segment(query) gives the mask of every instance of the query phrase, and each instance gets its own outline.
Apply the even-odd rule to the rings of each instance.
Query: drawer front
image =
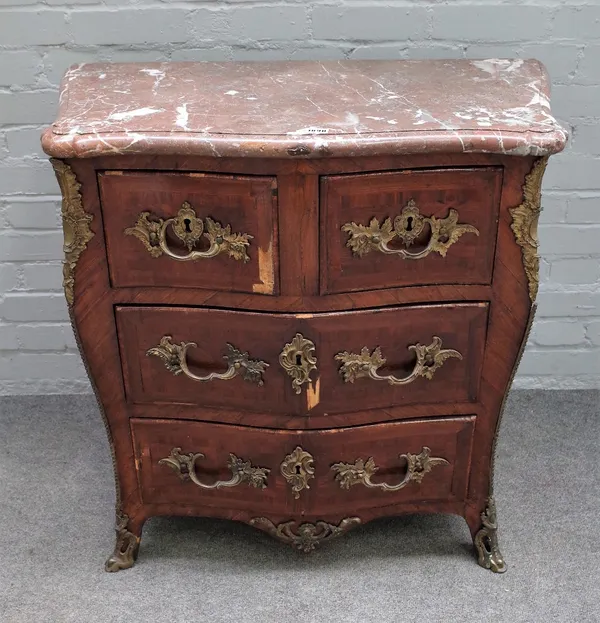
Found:
[[[197,505],[244,509],[276,513],[287,512],[291,497],[287,494],[285,480],[279,476],[276,460],[285,455],[285,449],[293,445],[292,434],[269,430],[174,420],[131,419],[131,424],[139,479],[143,502],[156,504],[169,503],[192,506]],[[248,462],[245,471],[241,464]]]
[[[316,414],[332,414],[413,404],[473,402],[477,399],[485,342],[488,306],[484,303],[468,304],[415,306],[342,314],[331,314],[313,319],[306,335],[320,345],[317,353],[323,363],[319,368],[319,402],[308,412]]]
[[[117,307],[116,315],[127,397],[133,403],[171,403],[239,409],[285,415],[318,415],[359,411],[396,405],[471,402],[476,401],[485,340],[488,307],[486,303],[419,306],[312,315],[273,314],[190,308]]]
[[[323,458],[315,475],[323,474],[324,486],[318,486],[313,494],[312,506],[322,512],[337,512],[347,515],[362,509],[407,501],[460,500],[465,497],[470,464],[471,446],[475,420],[474,416],[468,417],[412,421],[356,427],[340,430],[316,431],[306,443],[306,449]]]
[[[247,177],[190,173],[159,173],[108,171],[98,175],[106,237],[106,243],[112,287],[183,287],[267,294],[278,294],[276,192],[276,180],[270,177]]]
[[[352,514],[363,508],[416,500],[460,500],[464,498],[470,462],[471,444],[475,417],[468,417],[391,423],[334,430],[300,431],[281,431],[176,420],[155,420],[133,419],[131,423],[142,495],[144,503],[213,506],[279,515],[291,512]]]
[[[321,178],[321,293],[336,293],[405,286],[440,284],[490,284],[492,276],[502,179],[502,168],[486,168],[406,171],[387,173],[329,176]]]
[[[127,398],[132,403],[168,403],[230,408],[248,411],[287,413],[288,409],[287,399],[293,396],[288,378],[279,366],[278,359],[282,346],[294,336],[295,318],[291,316],[192,308],[157,308],[117,307],[116,314],[121,356],[123,364]],[[230,378],[209,377],[212,373],[228,377],[236,361],[224,359],[231,353],[228,344],[246,354],[248,367],[237,368],[238,374]],[[182,353],[182,344],[195,344]],[[199,380],[192,377],[202,377],[208,380]]]

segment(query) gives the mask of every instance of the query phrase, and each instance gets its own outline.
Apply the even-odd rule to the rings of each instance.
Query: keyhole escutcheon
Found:
[[[281,365],[287,373],[292,379],[292,386],[295,393],[300,394],[302,385],[311,381],[310,376],[311,371],[317,369],[317,360],[314,354],[315,349],[315,345],[312,341],[307,339],[300,333],[296,333],[292,341],[286,344],[283,348],[279,356],[279,361]]]

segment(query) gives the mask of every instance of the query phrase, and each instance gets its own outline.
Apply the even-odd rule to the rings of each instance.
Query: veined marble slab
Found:
[[[303,157],[359,156],[391,154],[476,152],[542,156],[561,151],[567,142],[567,133],[550,113],[548,76],[539,61],[515,59],[472,60],[243,62],[190,62],[143,64],[80,64],[69,69],[61,83],[59,119],[43,134],[43,148],[49,155],[62,158],[118,154],[183,154],[212,156]]]

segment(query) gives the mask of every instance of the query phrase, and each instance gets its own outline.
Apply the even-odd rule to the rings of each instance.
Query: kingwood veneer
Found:
[[[378,516],[419,511],[459,514],[468,521],[481,565],[501,573],[506,568],[498,546],[492,475],[494,451],[504,401],[533,317],[538,283],[537,232],[541,180],[547,156],[563,149],[567,136],[549,113],[547,76],[538,62],[497,60],[479,61],[101,64],[72,67],[63,80],[59,118],[42,136],[62,189],[65,238],[64,286],[71,316],[111,440],[117,485],[117,545],[105,568],[111,572],[134,565],[145,520],[152,515],[207,515],[245,521],[304,551]]]

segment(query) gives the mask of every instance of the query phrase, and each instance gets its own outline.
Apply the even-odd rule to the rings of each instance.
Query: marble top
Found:
[[[541,156],[563,150],[568,134],[550,114],[548,76],[539,61],[515,59],[489,59],[484,60],[225,62],[82,64],[70,68],[62,81],[58,119],[43,135],[42,146],[49,155],[63,158],[118,154],[181,154],[219,156],[296,157],[350,156],[434,152],[478,152]]]

